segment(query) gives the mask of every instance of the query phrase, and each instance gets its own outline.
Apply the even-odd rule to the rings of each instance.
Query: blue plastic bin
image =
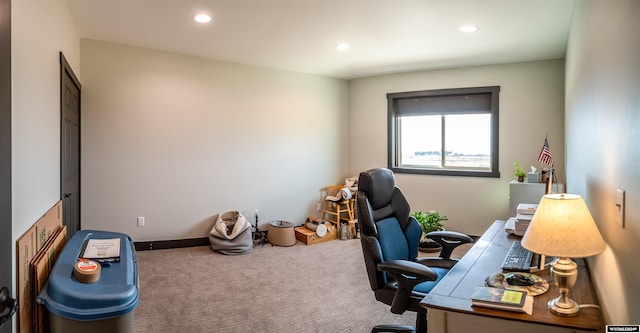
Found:
[[[54,266],[46,283],[37,298],[38,303],[43,304],[49,312],[50,332],[55,333],[66,333],[83,332],[100,333],[104,332],[133,333],[133,312],[139,303],[138,274],[137,261],[133,241],[126,234],[102,231],[83,230],[75,233],[63,249]],[[73,277],[74,265],[78,259],[86,241],[90,239],[111,239],[120,237],[120,262],[114,262],[109,266],[102,267],[100,277],[97,282],[89,284],[80,282]]]

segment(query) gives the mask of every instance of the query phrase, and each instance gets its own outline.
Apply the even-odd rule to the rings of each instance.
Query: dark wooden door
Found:
[[[81,170],[80,155],[81,157],[80,124],[80,99],[81,85],[72,70],[62,53],[60,53],[61,73],[61,195],[63,210],[63,224],[67,226],[67,235],[69,240],[77,230],[81,229],[80,212],[80,192]]]
[[[13,246],[12,239],[11,183],[11,43],[10,0],[0,0],[0,288],[7,287],[11,296],[13,288],[12,281],[12,250]],[[0,333],[12,333],[12,322],[8,316],[5,324],[0,327]],[[9,313],[7,308],[0,312],[0,317]]]

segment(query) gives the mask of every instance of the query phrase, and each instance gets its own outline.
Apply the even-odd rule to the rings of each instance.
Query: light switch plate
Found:
[[[622,189],[617,189],[616,194],[616,200],[617,220],[619,225],[623,228],[625,227],[624,223],[625,203],[625,191]]]

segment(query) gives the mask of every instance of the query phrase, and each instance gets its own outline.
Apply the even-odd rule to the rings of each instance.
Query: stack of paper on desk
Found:
[[[514,233],[519,236],[524,235],[528,227],[528,226],[532,219],[538,204],[530,204],[522,203],[518,205],[517,210]]]

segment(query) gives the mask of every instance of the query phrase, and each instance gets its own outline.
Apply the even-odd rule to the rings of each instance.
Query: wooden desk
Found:
[[[583,308],[576,317],[563,317],[552,314],[547,308],[547,302],[559,295],[558,289],[551,281],[549,289],[545,294],[535,297],[533,315],[471,306],[470,297],[475,287],[483,285],[486,277],[501,270],[500,266],[513,241],[521,238],[503,232],[505,221],[495,221],[492,225],[444,278],[421,302],[421,306],[427,308],[428,332],[434,333],[481,332],[553,333],[558,332],[603,332],[604,327],[599,310],[595,308]],[[588,270],[583,260],[575,260],[579,267],[578,280],[570,295],[579,304],[596,304]],[[553,280],[548,268],[543,271],[534,273],[549,281]]]

